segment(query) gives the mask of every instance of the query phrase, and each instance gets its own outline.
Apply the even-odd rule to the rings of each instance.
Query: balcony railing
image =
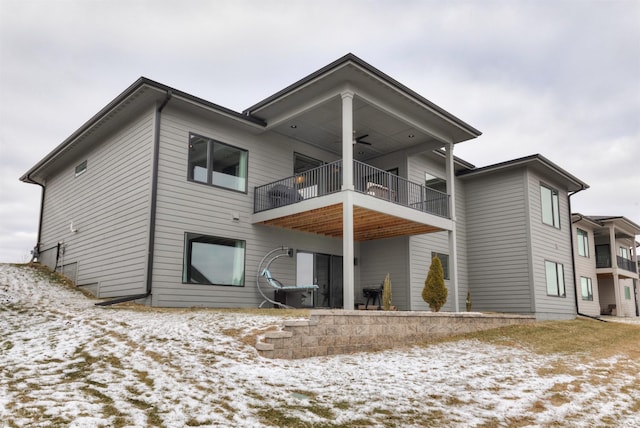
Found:
[[[632,272],[636,273],[636,264],[634,261],[624,258],[620,256],[617,256],[617,266],[622,269]]]
[[[612,268],[612,261],[611,256],[606,250],[610,249],[609,245],[603,245],[599,246],[596,246],[596,268]],[[632,260],[627,259],[616,254],[616,259],[617,267],[624,270],[631,272],[637,273],[637,268],[636,263]]]
[[[371,166],[358,161],[354,161],[354,185],[356,191],[363,193],[401,205],[446,218],[449,218],[449,196],[445,193],[407,180],[389,172]]]
[[[271,209],[289,205],[308,199],[323,196],[340,191],[342,183],[342,161],[339,160],[334,162],[261,186],[256,187],[254,193],[254,212],[257,213]]]
[[[371,166],[358,161],[354,161],[354,187],[357,192],[365,194],[397,204],[442,217],[449,218],[449,195],[422,185],[414,183],[383,170]],[[323,196],[340,191],[342,186],[342,161],[340,160],[255,188],[254,196],[254,212],[256,213],[296,203],[308,199]]]

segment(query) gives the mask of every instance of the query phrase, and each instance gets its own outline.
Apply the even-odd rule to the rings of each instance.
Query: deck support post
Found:
[[[453,312],[460,312],[459,299],[457,261],[457,237],[456,230],[455,177],[455,170],[453,150],[454,143],[447,143],[445,147],[446,149],[446,181],[447,193],[449,196],[449,212],[452,222],[452,228],[448,232],[449,256],[449,265],[450,285],[453,290]]]
[[[343,208],[343,308],[347,310],[353,310],[355,305],[355,269],[354,262],[355,258],[354,243],[353,196],[354,187],[353,178],[353,101],[354,93],[350,91],[341,92],[342,104],[342,176]]]

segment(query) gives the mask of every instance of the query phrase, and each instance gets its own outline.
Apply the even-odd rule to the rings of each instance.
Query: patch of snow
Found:
[[[93,301],[74,290],[47,282],[27,268],[0,264],[0,420],[19,427],[40,426],[100,427],[118,423],[129,426],[182,425],[257,427],[301,424],[388,426],[390,420],[400,426],[506,424],[513,420],[532,426],[560,425],[585,426],[603,425],[640,426],[640,416],[632,412],[640,399],[640,362],[619,357],[585,363],[571,356],[535,354],[520,348],[495,346],[469,340],[374,353],[363,353],[294,360],[273,360],[260,357],[254,348],[224,333],[233,328],[244,334],[282,322],[280,317],[207,310],[138,310],[134,308],[96,307]],[[561,364],[570,368],[569,373],[555,374],[548,368]]]

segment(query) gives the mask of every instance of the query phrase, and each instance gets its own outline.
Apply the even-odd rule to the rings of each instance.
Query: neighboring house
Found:
[[[299,306],[351,308],[364,301],[362,288],[378,287],[388,272],[393,284],[393,303],[401,310],[429,309],[420,296],[433,254],[441,257],[450,298],[442,310],[461,311],[470,288],[474,309],[535,314],[539,318],[573,318],[576,310],[571,251],[569,195],[588,186],[539,154],[479,169],[453,155],[454,146],[482,135],[479,131],[350,53],[240,113],[142,77],[20,178],[43,187],[37,250],[38,260],[69,275],[77,285],[112,301],[139,300],[154,306],[252,307],[263,302],[256,286],[259,262],[270,250],[282,246],[295,249],[291,257],[281,257],[270,270],[283,284],[314,282],[321,288],[277,297]]]
[[[578,295],[578,312],[589,316],[614,315],[625,317],[635,317],[639,315],[638,298],[638,269],[635,237],[640,234],[640,226],[622,216],[587,216],[576,213],[573,217],[574,256],[576,261],[576,276],[580,278],[581,291]]]

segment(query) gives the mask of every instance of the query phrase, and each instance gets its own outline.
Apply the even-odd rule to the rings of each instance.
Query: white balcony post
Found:
[[[355,258],[354,243],[353,196],[354,185],[353,178],[353,92],[345,91],[342,94],[342,163],[343,183],[342,188],[343,192],[343,308],[346,310],[354,310],[355,271],[354,262]]]
[[[342,190],[353,190],[353,141],[354,137],[353,132],[353,102],[354,92],[346,91],[341,94],[342,98],[342,160],[343,177]]]
[[[453,289],[453,298],[454,312],[460,312],[459,302],[457,260],[457,245],[456,226],[455,181],[455,174],[453,148],[454,143],[447,143],[445,147],[446,149],[446,187],[449,198],[449,212],[452,222],[452,229],[448,231],[449,257],[449,264],[450,284]]]
[[[615,303],[616,301],[616,307],[617,315],[621,317],[622,311],[622,297],[620,288],[619,275],[617,255],[618,255],[616,244],[615,235],[615,227],[612,223],[609,226],[610,252],[611,264],[613,280]]]

